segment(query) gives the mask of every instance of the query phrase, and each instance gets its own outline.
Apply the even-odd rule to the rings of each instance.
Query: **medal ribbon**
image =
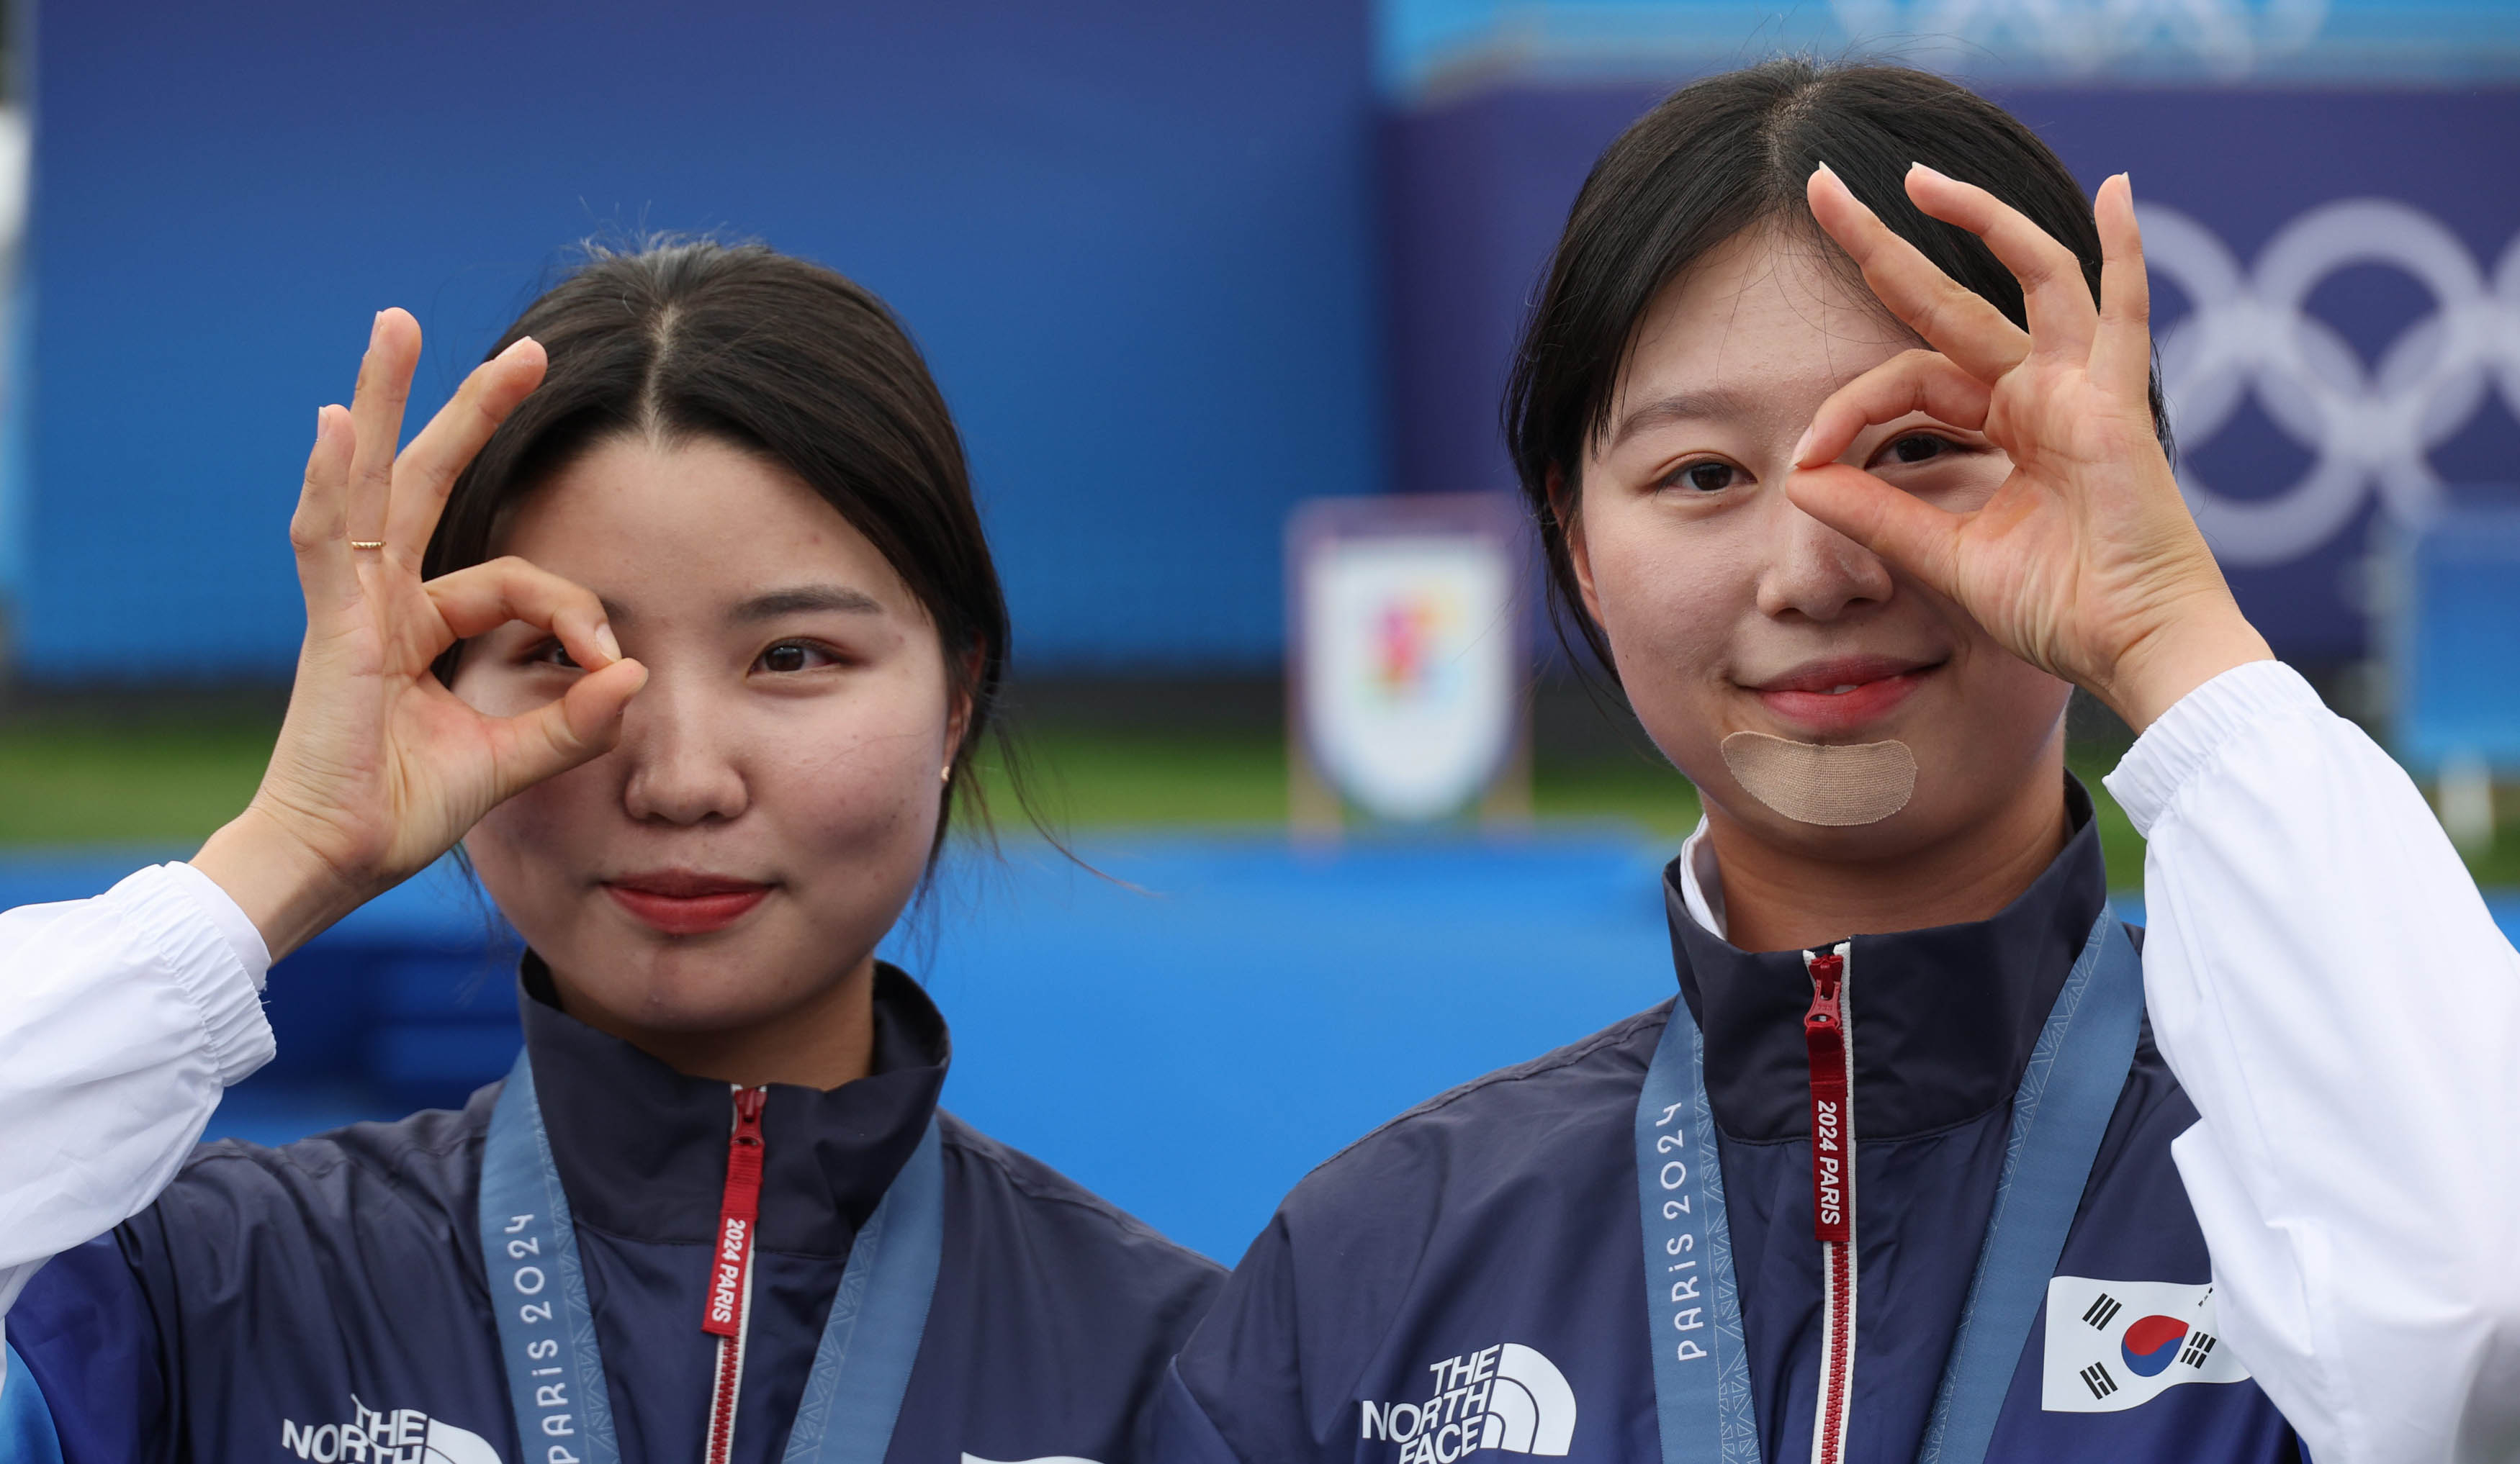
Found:
[[[1919,1456],[1919,1464],[1979,1464],[1985,1452],[2079,1204],[2103,1133],[2131,1069],[2142,1012],[2141,968],[2134,945],[2112,911],[2103,911],[2054,1001],[2015,1093],[1994,1209]],[[1703,1078],[1704,1040],[1685,999],[1676,999],[1641,1092],[1635,1123],[1646,1297],[1663,1464],[1757,1464],[1761,1460],[1714,1124]]]
[[[536,1096],[528,1053],[520,1053],[495,1105],[482,1159],[479,1222],[487,1278],[523,1464],[620,1464],[605,1373],[571,1220]],[[938,1128],[931,1117],[917,1147],[853,1243],[783,1456],[784,1464],[882,1464],[923,1330],[941,1254],[944,1176]]]

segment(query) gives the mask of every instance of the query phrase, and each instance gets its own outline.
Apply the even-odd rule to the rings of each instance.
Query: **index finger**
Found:
[[[1918,333],[1931,346],[1977,378],[1990,383],[2013,368],[2029,353],[2030,337],[1985,298],[1955,282],[1906,239],[1893,232],[1823,163],[1810,177],[1806,193],[1815,220],[1857,262],[1870,290],[1894,316]]]
[[[393,560],[416,574],[454,482],[495,430],[541,382],[548,363],[544,348],[530,336],[522,336],[470,374],[458,391],[415,438],[395,466],[384,538]]]
[[[363,358],[351,407],[355,437],[346,500],[348,537],[352,544],[373,544],[383,537],[394,459],[404,413],[421,346],[418,324],[408,312],[390,307],[376,316],[368,351]]]
[[[2097,309],[2081,262],[2074,252],[2016,209],[1981,187],[1951,178],[1922,163],[1913,163],[1907,179],[1907,193],[1923,213],[1975,234],[2022,286],[2027,323],[2036,349],[2064,351],[2078,358],[2088,353],[2097,322]]]

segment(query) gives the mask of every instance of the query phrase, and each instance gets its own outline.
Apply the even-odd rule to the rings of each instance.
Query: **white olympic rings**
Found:
[[[2315,455],[2306,474],[2279,495],[2239,499],[2220,495],[2190,468],[2179,477],[2200,526],[2225,561],[2241,565],[2280,564],[2327,542],[2357,514],[2374,484],[2387,510],[2404,521],[2419,520],[2439,503],[2442,483],[2426,455],[2464,428],[2498,386],[2507,408],[2520,417],[2520,237],[2507,245],[2490,283],[2465,244],[2429,213],[2393,200],[2365,199],[2332,201],[2300,215],[2274,234],[2246,275],[2215,233],[2177,209],[2139,204],[2147,267],[2181,287],[2194,310],[2160,336],[2161,367],[2173,429],[2183,454],[2214,438],[2251,391],[2274,425]],[[2305,309],[2308,296],[2328,275],[2354,265],[2381,265],[2409,275],[2429,291],[2437,307],[2400,333],[2370,371],[2341,334]]]

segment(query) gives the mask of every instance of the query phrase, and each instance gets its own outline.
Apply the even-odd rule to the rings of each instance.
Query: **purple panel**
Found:
[[[1514,488],[1514,478],[1503,445],[1498,409],[1513,343],[1574,197],[1598,153],[1661,95],[1632,86],[1598,90],[1498,90],[1440,107],[1395,114],[1388,120],[1389,209],[1385,232],[1392,264],[1387,285],[1393,312],[1394,447],[1397,481],[1406,492],[1461,492]]]
[[[1660,89],[1625,86],[1583,89],[1505,88],[1398,115],[1390,121],[1393,437],[1402,486],[1414,492],[1511,486],[1497,412],[1514,335],[1570,201],[1597,154],[1658,97]],[[2520,90],[2349,93],[2020,90],[2002,98],[2051,143],[2089,187],[2117,169],[2131,170],[2141,200],[2174,208],[2206,226],[2244,273],[2285,225],[2329,201],[2384,198],[2439,221],[2489,277],[2520,237]],[[2332,662],[2363,653],[2364,616],[2352,589],[2376,510],[2366,502],[2335,534],[2275,563],[2231,566],[2234,592],[2284,655]],[[2183,443],[2186,464],[2229,500],[2263,500],[2289,492],[2316,455],[2252,399],[2214,432]],[[2330,269],[2306,298],[2306,308],[2369,363],[2436,306],[2431,293],[2396,268],[2358,263]],[[2509,402],[2491,391],[2427,455],[2432,469],[2451,484],[2520,481],[2520,424]],[[2156,290],[2156,327],[2166,332],[2190,308],[2177,287]]]

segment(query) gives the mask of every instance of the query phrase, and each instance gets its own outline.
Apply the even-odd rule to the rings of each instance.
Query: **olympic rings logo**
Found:
[[[2276,496],[2241,500],[2221,495],[2189,467],[2179,478],[2199,524],[2226,562],[2244,565],[2279,564],[2325,543],[2350,522],[2375,488],[2386,510],[2405,521],[2419,521],[2440,502],[2442,485],[2426,455],[2464,428],[2494,391],[2520,417],[2520,237],[2507,245],[2490,282],[2463,243],[2428,213],[2395,200],[2365,199],[2334,201],[2298,216],[2273,236],[2246,275],[2219,238],[2188,215],[2158,205],[2138,205],[2148,269],[2177,283],[2195,308],[2158,340],[2172,427],[2183,450],[2213,439],[2252,391],[2273,424],[2315,456],[2304,475]],[[2304,309],[2306,298],[2328,275],[2357,264],[2401,270],[2426,288],[2438,308],[2407,327],[2369,370],[2342,335]]]

